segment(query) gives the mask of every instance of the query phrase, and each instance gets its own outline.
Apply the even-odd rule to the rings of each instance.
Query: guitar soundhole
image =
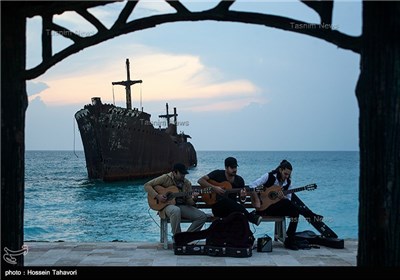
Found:
[[[275,192],[270,192],[268,195],[269,199],[274,200],[278,197],[278,194]]]

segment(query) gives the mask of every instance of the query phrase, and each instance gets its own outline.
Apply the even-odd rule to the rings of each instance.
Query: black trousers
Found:
[[[244,206],[229,198],[224,197],[216,203],[212,205],[212,212],[214,216],[219,217],[225,217],[234,212],[240,212],[244,214],[247,218],[250,221],[254,220],[254,214],[249,213],[245,207]]]
[[[314,219],[316,216],[316,214],[309,210],[302,209],[297,207],[288,199],[282,199],[276,203],[271,205],[266,209],[262,211],[255,212],[259,215],[268,216],[290,216],[290,222],[287,231],[287,235],[289,238],[294,236],[296,232],[297,227],[300,214],[307,219]]]

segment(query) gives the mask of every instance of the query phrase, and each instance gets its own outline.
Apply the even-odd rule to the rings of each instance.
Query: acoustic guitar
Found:
[[[285,195],[305,190],[312,191],[310,190],[314,190],[318,187],[317,186],[316,184],[308,184],[308,185],[301,187],[296,188],[287,190],[283,190],[281,186],[276,185],[266,188],[262,191],[259,192],[259,196],[261,201],[261,203],[260,207],[255,210],[260,211],[267,209],[270,205],[271,205],[276,203],[282,199],[283,199]]]
[[[215,186],[219,186],[225,190],[225,192],[223,196],[226,196],[231,193],[235,193],[240,192],[243,188],[232,188],[232,187],[231,183],[227,181],[221,182],[217,182],[211,179],[210,178],[207,182]],[[214,205],[217,201],[217,193],[214,192],[211,187],[205,187],[201,190],[206,194],[202,194],[202,198],[205,203],[209,205]],[[262,190],[263,186],[254,188],[244,187],[245,190],[246,188],[246,191],[258,191]]]
[[[154,210],[159,211],[169,205],[175,205],[176,203],[175,198],[179,197],[183,197],[191,195],[196,192],[199,193],[203,193],[207,191],[199,188],[195,188],[190,192],[182,192],[175,186],[171,186],[166,188],[162,186],[156,186],[154,187],[153,187],[158,194],[165,195],[168,199],[164,202],[162,202],[157,199],[152,197],[148,194],[148,203],[150,208]]]

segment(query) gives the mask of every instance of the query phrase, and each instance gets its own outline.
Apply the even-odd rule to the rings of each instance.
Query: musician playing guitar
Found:
[[[297,228],[299,215],[301,215],[308,219],[322,219],[323,217],[314,213],[310,210],[307,210],[296,207],[291,201],[291,194],[284,195],[283,192],[288,192],[291,185],[291,174],[293,169],[291,163],[286,160],[283,160],[276,169],[266,173],[249,185],[252,186],[258,186],[263,185],[265,188],[265,193],[261,192],[257,196],[253,203],[256,209],[256,213],[260,215],[273,216],[290,216],[290,222],[287,231],[287,237],[285,240],[285,247],[294,250],[298,250],[298,246],[296,244],[294,236]],[[268,196],[266,195],[271,188],[281,188],[282,190],[275,200],[273,201],[268,200]],[[269,205],[264,208],[263,201]]]
[[[195,203],[192,197],[196,197],[200,193],[193,192],[191,182],[184,177],[188,172],[184,164],[178,163],[174,165],[172,172],[160,176],[151,180],[144,184],[144,188],[148,194],[149,199],[154,199],[154,204],[164,205],[158,212],[161,218],[169,217],[173,234],[181,232],[181,228],[180,223],[182,218],[188,219],[193,221],[187,231],[189,232],[196,231],[200,231],[207,219],[206,214],[202,211],[195,207]],[[169,200],[164,191],[159,193],[155,189],[164,188],[170,189],[172,187],[191,195],[177,196],[176,198]]]
[[[241,212],[248,218],[249,222],[259,225],[261,221],[262,217],[253,213],[249,213],[245,207],[240,203],[238,203],[238,200],[243,203],[245,201],[247,193],[243,178],[237,174],[237,160],[232,157],[225,158],[225,170],[215,170],[203,176],[198,180],[198,184],[202,187],[207,189],[211,189],[213,193],[207,194],[203,194],[203,200],[207,202],[207,195],[209,195],[211,200],[212,196],[216,196],[216,201],[211,205],[212,212],[214,216],[222,218],[227,216],[233,212]],[[234,189],[241,189],[237,192],[230,192],[226,194],[226,183]],[[252,196],[256,197],[255,192],[252,192]]]

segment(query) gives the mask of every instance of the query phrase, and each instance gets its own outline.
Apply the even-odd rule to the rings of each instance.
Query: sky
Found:
[[[157,116],[165,113],[165,104],[169,103],[170,113],[176,106],[179,122],[178,131],[182,131],[191,136],[190,140],[197,150],[256,151],[359,151],[358,123],[359,111],[355,93],[355,89],[360,71],[360,56],[352,51],[341,49],[325,41],[308,36],[258,25],[228,22],[201,21],[170,23],[120,36],[83,50],[61,61],[42,75],[27,82],[29,101],[26,123],[26,150],[83,150],[80,133],[73,115],[91,101],[91,97],[101,97],[102,103],[113,103],[117,106],[125,107],[125,89],[121,86],[112,86],[112,82],[126,79],[125,59],[129,58],[131,67],[131,79],[141,79],[143,83],[132,86],[132,107],[138,107],[151,114],[153,122],[164,121]],[[231,6],[231,10],[260,12],[283,16],[312,23],[319,23],[319,17],[315,12],[299,1],[278,2],[258,0],[254,1],[237,1]],[[358,36],[361,32],[361,1],[335,1],[332,28],[349,35]],[[41,62],[41,17],[34,17],[27,20],[27,70]],[[70,12],[53,17],[55,22],[83,36],[93,35],[97,30],[77,14]],[[139,1],[128,21],[147,16],[176,11],[163,1]],[[97,17],[108,27],[112,25],[126,2],[121,2],[90,9],[91,13]],[[218,1],[182,1],[192,12],[213,8]],[[58,52],[73,42],[56,33],[52,33],[53,53]]]

